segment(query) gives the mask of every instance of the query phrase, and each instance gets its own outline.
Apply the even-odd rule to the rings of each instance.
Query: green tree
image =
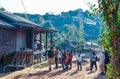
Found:
[[[108,32],[104,32],[103,35],[104,38],[103,41],[104,44],[103,44],[106,48],[106,44],[107,46],[111,46],[111,48],[112,48],[110,52],[112,53],[112,65],[108,68],[112,68],[108,70],[112,70],[112,72],[108,71],[112,74],[109,75],[109,79],[111,78],[114,79],[112,78],[116,79],[120,79],[120,0],[98,0],[99,6],[98,10],[96,7],[95,9],[95,5],[90,6],[92,11],[92,12],[97,13],[101,13],[101,17],[102,17],[105,19],[102,21],[106,22],[107,27],[108,25],[109,33]]]
[[[104,40],[105,43],[109,43],[107,42],[111,43],[112,51],[111,49],[112,57],[112,64],[114,72],[111,73],[111,75],[116,76],[114,77],[119,79],[120,77],[120,0],[98,0],[99,5],[99,9],[93,9],[94,6],[93,6],[90,8],[94,11],[93,12],[97,11],[97,13],[101,13],[101,15],[104,19],[104,22],[105,20],[107,27],[108,25],[109,33],[110,34],[107,34],[107,32],[103,34],[106,35],[107,35],[109,36],[109,37],[111,41],[110,42],[109,39],[107,37],[107,36],[106,37]],[[105,39],[108,39],[108,40],[107,40]]]
[[[78,38],[77,38],[79,43],[84,43],[85,42],[84,37],[84,28],[83,23],[83,19],[81,17],[80,21],[80,25],[78,31]]]
[[[1,7],[0,6],[0,11],[5,11],[5,8]]]
[[[42,26],[45,22],[44,18],[41,16],[39,16],[39,21]]]

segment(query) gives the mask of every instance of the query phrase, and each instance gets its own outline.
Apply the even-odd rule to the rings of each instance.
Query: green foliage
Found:
[[[0,10],[1,11],[5,11],[5,8],[1,7]]]
[[[53,38],[55,46],[57,45],[58,46],[62,46],[60,45],[66,42],[63,40],[68,40],[70,44],[67,45],[70,45],[72,41],[73,42],[79,43],[87,41],[96,40],[99,36],[100,35],[99,30],[100,26],[102,22],[100,21],[102,21],[99,17],[99,15],[93,15],[90,17],[88,17],[88,13],[90,12],[87,11],[83,12],[84,11],[81,9],[76,10],[67,12],[62,12],[61,14],[57,15],[55,15],[47,13],[45,15],[41,15],[35,14],[34,15],[30,14],[27,15],[31,21],[35,22],[36,23],[41,25],[42,27],[54,29],[58,30],[58,33],[53,36]],[[25,14],[14,13],[23,17],[25,17]],[[43,38],[43,41],[45,41],[45,35]],[[95,28],[95,29],[93,28],[94,26]],[[95,23],[97,24],[92,24]]]
[[[43,17],[41,16],[39,16],[39,20],[41,25],[45,23],[45,21]]]
[[[103,48],[111,52],[112,52],[111,48],[111,44],[110,33],[109,28],[105,27],[107,26],[102,26],[103,32],[100,37],[100,40],[99,41]]]
[[[104,43],[108,43],[106,44],[110,47],[109,50],[112,50],[113,54],[112,52],[113,56],[112,54],[114,60],[112,61],[116,63],[114,63],[111,65],[109,65],[109,72],[107,73],[108,75],[108,79],[116,79],[116,76],[120,77],[120,70],[119,66],[116,66],[120,64],[119,60],[117,59],[119,56],[119,52],[118,52],[119,50],[117,45],[118,41],[117,43],[119,36],[120,38],[119,34],[120,24],[120,19],[119,21],[120,17],[120,0],[100,0],[98,1],[99,3],[99,12],[101,12],[103,17],[104,17],[104,21],[105,21],[109,29],[109,36],[106,36],[103,44],[104,46]],[[113,73],[113,68],[115,69]],[[108,34],[106,33],[105,33],[106,35]],[[113,45],[110,45],[111,44]]]
[[[108,71],[109,71],[107,74],[107,78],[110,79],[116,79],[117,76],[120,77],[120,66],[117,65],[120,65],[120,60],[118,59],[119,57],[119,51],[120,49],[118,48],[119,46],[118,47],[119,39],[117,38],[120,38],[120,0],[98,0],[99,6],[98,10],[97,11],[93,10],[95,9],[94,6],[90,6],[92,11],[95,13],[101,13],[101,17],[105,17],[104,18],[103,22],[106,22],[106,24],[108,27],[109,31],[107,31],[107,30],[103,28],[104,30],[103,35],[102,33],[101,39],[102,43],[101,43],[103,47],[110,51],[110,52],[114,52],[112,53],[113,61],[114,63],[110,64],[112,65],[108,65],[109,69]],[[114,71],[113,73],[113,69],[114,67]]]
[[[70,46],[71,43],[73,42],[79,43],[79,42],[84,42],[83,35],[82,34],[83,34],[83,31],[82,32],[83,28],[81,28],[81,26],[78,28],[74,24],[68,25],[66,23],[65,28],[66,30],[64,30],[61,32],[61,35],[64,38],[62,40],[63,40],[61,44],[61,47],[63,47],[63,46]],[[80,28],[81,28],[81,29]],[[64,42],[63,42],[64,41]]]
[[[116,28],[120,28],[120,7],[119,10],[117,12],[117,19],[116,17],[117,21],[116,22],[116,26],[119,26]]]
[[[107,67],[107,74],[106,79],[116,79],[113,66],[112,64],[108,64]]]
[[[46,40],[46,35],[44,34],[40,35],[42,36],[42,41],[45,45],[46,41],[45,38]]]

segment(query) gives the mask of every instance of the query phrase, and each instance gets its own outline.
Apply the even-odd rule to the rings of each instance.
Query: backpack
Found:
[[[95,62],[97,61],[97,56],[95,55],[92,56],[92,61],[96,61]]]
[[[51,50],[49,50],[48,53],[48,58],[53,58],[54,56],[54,52]]]

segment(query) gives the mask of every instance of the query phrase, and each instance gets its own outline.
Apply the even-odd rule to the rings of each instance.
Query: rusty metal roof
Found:
[[[47,33],[58,32],[56,30],[44,28],[39,25],[24,18],[14,14],[8,12],[2,11],[0,11],[0,25],[4,25],[4,27],[16,27],[14,28],[18,27],[17,28],[21,27],[25,28],[24,27],[32,28],[40,32],[44,33],[49,32]]]

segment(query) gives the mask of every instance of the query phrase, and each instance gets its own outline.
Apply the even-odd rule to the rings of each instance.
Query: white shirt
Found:
[[[62,57],[62,53],[59,49],[58,52],[59,53],[58,56],[59,58]]]
[[[37,49],[37,43],[35,41],[34,46],[34,48]]]
[[[99,63],[102,64],[103,64],[105,60],[105,56],[104,53],[101,53],[99,59],[100,57]]]
[[[78,56],[79,54],[77,54],[77,58],[78,61],[82,61],[82,58],[81,53],[80,56]]]

